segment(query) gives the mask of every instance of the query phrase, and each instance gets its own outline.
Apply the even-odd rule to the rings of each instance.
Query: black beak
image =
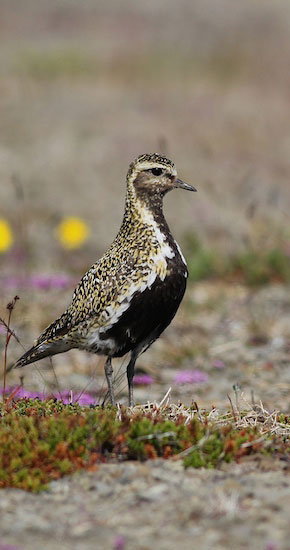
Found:
[[[190,185],[186,183],[180,179],[176,178],[174,184],[175,182],[174,187],[177,188],[181,188],[187,190],[196,192],[197,190],[196,188],[191,185]]]

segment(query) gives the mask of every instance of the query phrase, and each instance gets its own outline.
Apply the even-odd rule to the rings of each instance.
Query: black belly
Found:
[[[149,347],[160,335],[170,323],[175,315],[182,299],[186,288],[186,278],[184,272],[181,271],[167,276],[165,280],[161,281],[158,276],[151,288],[135,294],[130,303],[129,307],[122,315],[115,325],[110,328],[100,336],[103,341],[109,338],[115,341],[115,350],[110,354],[114,357],[120,357],[130,351],[135,350],[140,353]]]

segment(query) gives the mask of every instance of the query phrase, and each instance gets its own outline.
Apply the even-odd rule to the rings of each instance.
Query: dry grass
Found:
[[[129,412],[133,415],[140,413],[145,414],[149,412],[153,416],[160,416],[165,419],[175,421],[180,417],[184,418],[184,424],[187,425],[193,418],[197,417],[202,422],[209,422],[217,427],[225,426],[232,423],[237,429],[241,430],[245,428],[255,428],[262,438],[265,435],[277,435],[290,439],[290,426],[288,416],[283,414],[278,411],[269,411],[264,407],[262,402],[252,405],[246,401],[242,392],[237,403],[238,407],[234,407],[230,399],[231,409],[229,412],[225,413],[214,408],[209,411],[204,409],[200,409],[196,403],[191,408],[181,403],[170,403],[170,397],[171,387],[159,403],[148,403],[136,406]],[[119,418],[121,413],[119,408]]]

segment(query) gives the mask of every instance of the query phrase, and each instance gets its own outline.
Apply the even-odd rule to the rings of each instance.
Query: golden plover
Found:
[[[133,406],[133,381],[136,358],[151,346],[173,319],[184,295],[188,273],[185,260],[178,245],[170,231],[163,214],[163,198],[165,194],[175,188],[197,191],[194,187],[177,178],[177,174],[174,164],[169,159],[155,153],[142,155],[130,164],[127,176],[127,188],[124,217],[118,234],[108,250],[89,270],[83,277],[74,292],[71,304],[65,312],[40,335],[35,344],[16,362],[15,367],[22,367],[37,360],[76,348],[107,356],[105,371],[111,403],[115,404],[111,359],[132,352],[127,368],[129,394],[129,406]]]

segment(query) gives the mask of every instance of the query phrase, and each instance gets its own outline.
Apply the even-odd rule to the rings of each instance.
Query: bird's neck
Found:
[[[126,197],[124,217],[122,225],[127,224],[129,222],[137,228],[140,223],[147,225],[157,224],[158,227],[163,233],[170,234],[168,226],[163,213],[163,198],[160,194],[136,193],[135,189],[128,187]]]

